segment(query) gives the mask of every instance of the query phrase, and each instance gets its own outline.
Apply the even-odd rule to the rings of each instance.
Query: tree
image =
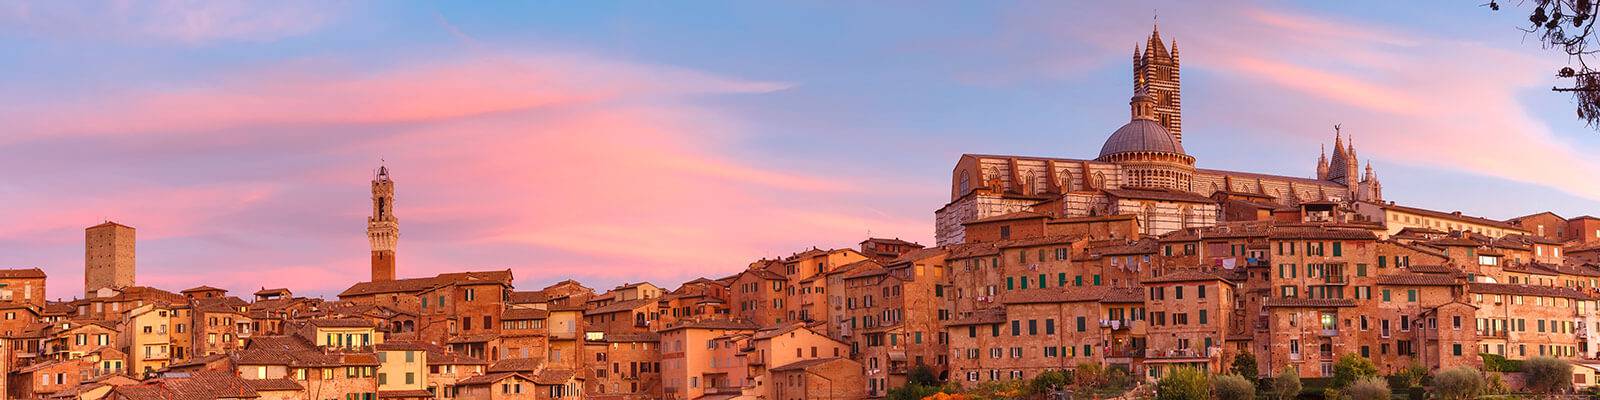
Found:
[[[940,383],[938,379],[931,368],[923,364],[917,364],[908,372],[908,383],[926,386],[938,387]]]
[[[1050,370],[1041,373],[1033,379],[1029,381],[1028,386],[1029,392],[1033,394],[1047,394],[1057,390],[1062,390],[1072,383],[1071,378],[1068,373],[1057,370]]]
[[[1387,382],[1382,378],[1374,376],[1368,376],[1353,381],[1341,391],[1342,397],[1352,400],[1389,400],[1391,394]]]
[[[1558,69],[1555,74],[1559,78],[1572,80],[1571,87],[1552,87],[1553,91],[1571,93],[1578,104],[1576,108],[1577,117],[1592,127],[1600,128],[1600,73],[1586,64],[1587,58],[1600,50],[1594,27],[1595,17],[1600,11],[1600,3],[1592,0],[1530,0],[1521,3],[1534,6],[1529,11],[1527,28],[1521,28],[1525,34],[1537,36],[1542,46],[1547,49],[1558,49],[1568,55],[1570,60],[1576,61],[1577,67],[1565,66]],[[1490,0],[1486,5],[1492,10],[1498,11],[1500,7],[1498,0]]]
[[[1482,375],[1477,371],[1468,367],[1457,367],[1449,369],[1442,370],[1434,374],[1433,383],[1433,393],[1436,398],[1447,400],[1469,400],[1485,393],[1486,383]]]
[[[1526,376],[1525,388],[1532,393],[1548,394],[1563,393],[1571,389],[1572,371],[1572,366],[1565,361],[1549,357],[1534,357],[1523,363],[1522,369]]]
[[[1218,375],[1213,382],[1213,388],[1215,392],[1215,398],[1222,400],[1253,400],[1255,397],[1255,384],[1250,380],[1236,374]]]
[[[1157,392],[1156,400],[1205,400],[1210,398],[1210,383],[1206,373],[1198,369],[1186,367],[1179,367],[1168,370],[1168,374],[1157,382],[1156,387]]]
[[[1337,389],[1342,389],[1362,378],[1373,377],[1378,376],[1377,368],[1371,361],[1354,353],[1346,353],[1337,360],[1333,367],[1334,369],[1332,388]]]
[[[1106,381],[1106,372],[1104,367],[1097,363],[1086,363],[1079,363],[1075,368],[1072,375],[1072,379],[1077,386],[1085,388],[1098,387],[1104,385]]]
[[[1414,387],[1422,385],[1422,381],[1428,374],[1428,369],[1419,363],[1414,363],[1393,375],[1404,387]]]
[[[1302,389],[1302,383],[1297,371],[1289,367],[1284,367],[1278,375],[1273,379],[1273,395],[1280,400],[1286,400],[1295,398]]]
[[[1250,380],[1252,382],[1256,381],[1260,374],[1258,367],[1257,361],[1252,353],[1245,352],[1241,352],[1234,358],[1231,368],[1231,372]]]

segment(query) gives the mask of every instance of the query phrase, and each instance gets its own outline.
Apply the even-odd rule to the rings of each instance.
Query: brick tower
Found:
[[[86,228],[85,266],[84,283],[85,297],[95,297],[95,293],[101,288],[124,288],[135,284],[135,228],[109,221],[101,224]]]
[[[373,207],[373,214],[368,220],[368,234],[371,247],[371,281],[383,281],[395,279],[395,252],[398,236],[398,222],[393,213],[394,199],[393,182],[389,177],[386,167],[381,166],[371,184]]]
[[[1153,29],[1142,52],[1136,44],[1133,55],[1134,93],[1140,93],[1141,89],[1155,100],[1154,117],[1181,145],[1182,140],[1180,67],[1180,60],[1177,43],[1173,40],[1170,49],[1162,43],[1158,27]]]

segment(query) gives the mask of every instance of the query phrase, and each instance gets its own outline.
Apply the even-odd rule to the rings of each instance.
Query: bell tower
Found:
[[[371,248],[371,281],[395,280],[395,252],[398,236],[398,222],[393,213],[394,201],[393,181],[389,177],[386,166],[381,166],[371,183],[373,207],[372,215],[368,220],[368,235]]]
[[[1181,144],[1183,138],[1182,131],[1180,69],[1180,58],[1176,39],[1171,42],[1170,48],[1162,42],[1158,27],[1154,27],[1142,50],[1136,44],[1133,56],[1133,72],[1135,76],[1135,93],[1144,92],[1154,100],[1154,120],[1160,123]]]

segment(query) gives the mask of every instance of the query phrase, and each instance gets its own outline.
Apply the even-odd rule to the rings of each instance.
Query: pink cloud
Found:
[[[19,223],[0,229],[0,244],[51,235],[66,250],[82,239],[81,228],[106,217],[129,222],[141,230],[141,282],[175,289],[209,282],[237,289],[284,285],[302,291],[334,293],[367,276],[362,220],[368,210],[366,186],[378,158],[386,158],[397,182],[397,214],[401,220],[400,275],[420,276],[465,269],[513,269],[525,285],[561,279],[654,280],[664,285],[735,271],[757,257],[785,254],[810,246],[850,246],[868,231],[924,241],[930,232],[925,220],[884,215],[866,205],[899,195],[875,191],[883,183],[860,177],[838,177],[769,167],[762,160],[779,155],[747,153],[738,147],[746,132],[740,120],[689,100],[702,95],[759,95],[786,88],[788,84],[727,78],[669,66],[643,65],[580,55],[475,54],[369,72],[317,60],[266,67],[213,83],[157,90],[141,89],[57,103],[12,108],[3,116],[21,128],[5,139],[16,146],[58,142],[110,146],[107,158],[61,168],[83,168],[90,184],[128,190],[117,195],[56,202],[64,189],[39,181],[24,182],[22,206],[9,210]],[[62,250],[45,259],[0,259],[0,263],[45,265],[53,276],[52,296],[67,296],[78,290],[68,277],[78,275],[82,254]],[[208,176],[202,179],[158,180],[141,175],[144,169],[103,176],[88,173],[126,163]]]
[[[1244,128],[1271,133],[1272,143],[1300,146],[1331,141],[1330,125],[1340,123],[1357,139],[1358,153],[1381,171],[1385,164],[1399,164],[1458,171],[1539,185],[1600,201],[1600,183],[1586,177],[1586,171],[1600,170],[1600,163],[1587,155],[1600,152],[1595,146],[1562,138],[1554,129],[1570,129],[1574,126],[1554,127],[1533,117],[1518,97],[1525,93],[1546,91],[1551,82],[1542,80],[1558,62],[1537,56],[1541,50],[1523,43],[1483,43],[1394,27],[1247,4],[1179,3],[1163,7],[1161,27],[1164,40],[1179,42],[1186,78],[1186,128],[1194,131]],[[1034,34],[1044,32],[1053,40],[1078,41],[1093,45],[1095,50],[1060,55],[1069,59],[1094,58],[1125,66],[1130,45],[1143,43],[1151,26],[1125,23],[1150,17],[1148,7],[1075,8],[1012,15],[1011,30]],[[1084,23],[1062,24],[1056,19],[1066,12]],[[1389,190],[1390,197],[1405,201],[1404,191]]]

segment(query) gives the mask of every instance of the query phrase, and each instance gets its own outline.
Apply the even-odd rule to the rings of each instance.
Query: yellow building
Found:
[[[377,373],[378,392],[386,394],[386,397],[432,397],[432,393],[428,391],[428,373],[427,348],[420,343],[404,342],[389,342],[374,346],[380,364]]]
[[[168,366],[174,358],[175,345],[173,337],[182,334],[174,329],[175,310],[163,304],[153,303],[137,307],[127,313],[127,329],[121,338],[128,352],[128,371],[135,374],[141,374],[162,369]]]
[[[357,318],[343,318],[341,319],[321,319],[308,321],[302,329],[302,336],[313,340],[316,346],[332,348],[364,349],[384,342],[382,333],[377,330],[374,324],[369,321]]]
[[[1517,225],[1491,219],[1466,215],[1458,211],[1452,212],[1443,212],[1399,205],[1392,202],[1387,203],[1362,201],[1352,203],[1353,210],[1370,221],[1383,223],[1387,230],[1385,237],[1393,235],[1406,228],[1419,228],[1447,232],[1457,231],[1474,233],[1496,238],[1512,234],[1529,234],[1528,231]]]

